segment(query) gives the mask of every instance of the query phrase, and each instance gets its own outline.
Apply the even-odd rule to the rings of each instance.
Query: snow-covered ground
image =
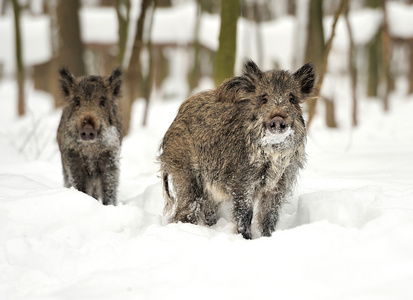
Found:
[[[320,113],[310,132],[307,149],[308,165],[301,175],[296,191],[285,205],[276,231],[271,238],[258,238],[248,241],[235,233],[227,209],[217,224],[211,228],[186,224],[168,224],[162,215],[163,201],[156,157],[159,141],[174,117],[180,101],[154,101],[151,108],[148,128],[138,126],[144,105],[140,102],[135,103],[132,133],[123,142],[119,196],[121,204],[116,207],[102,205],[92,198],[76,190],[63,188],[59,152],[54,138],[60,112],[52,109],[52,99],[46,94],[29,90],[29,114],[20,120],[15,117],[15,85],[6,81],[0,84],[0,267],[0,299],[51,299],[211,299],[376,299],[411,299],[413,294],[413,132],[411,122],[413,99],[397,94],[392,95],[392,111],[384,115],[378,102],[362,100],[359,128],[352,130],[349,126],[349,99],[340,102],[338,109],[340,129],[330,130],[324,128]]]
[[[391,112],[384,114],[379,100],[360,98],[359,128],[350,127],[351,105],[348,81],[336,74],[325,79],[325,91],[336,99],[338,129],[326,129],[323,123],[323,106],[321,102],[309,135],[307,148],[308,164],[302,172],[296,189],[283,208],[277,228],[271,238],[260,238],[254,230],[254,239],[249,241],[236,234],[227,207],[223,209],[221,219],[211,228],[186,224],[168,224],[162,213],[163,200],[156,158],[159,142],[172,121],[183,98],[165,101],[156,92],[152,100],[147,128],[140,127],[143,110],[142,100],[135,103],[131,131],[123,141],[118,207],[103,206],[91,197],[75,190],[64,188],[59,154],[55,137],[61,111],[53,109],[53,101],[48,94],[33,90],[31,82],[27,83],[27,116],[16,118],[16,85],[6,77],[0,83],[0,299],[298,299],[413,299],[413,126],[411,120],[413,112],[413,96],[405,96],[406,87],[404,81],[398,81],[396,92],[391,95]],[[279,36],[286,49],[277,47],[283,67],[291,65],[293,19],[279,18],[277,27],[266,24],[262,25],[263,33]],[[36,62],[51,53],[42,41],[30,44],[30,55],[25,62]],[[360,44],[368,37],[366,17],[354,15]],[[0,59],[11,63],[13,50],[1,46]],[[346,49],[346,36],[338,28],[336,48]],[[8,32],[6,19],[0,19],[0,32]],[[33,35],[25,33],[25,37],[51,34],[36,29]],[[181,77],[175,76],[169,80],[175,83]],[[46,24],[38,18],[38,27]],[[28,18],[23,28],[30,28]],[[178,83],[175,88],[182,89]]]

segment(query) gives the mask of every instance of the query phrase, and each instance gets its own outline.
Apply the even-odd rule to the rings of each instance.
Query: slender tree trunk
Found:
[[[409,94],[413,94],[413,40],[411,37],[408,41],[407,39],[407,45],[409,52],[409,68],[408,79],[409,85],[408,92]],[[408,3],[409,5],[413,4],[413,0],[409,0]]]
[[[58,59],[59,64],[67,66],[74,75],[81,76],[85,74],[85,68],[83,58],[83,45],[80,33],[80,21],[79,16],[80,4],[80,0],[58,0],[57,11],[57,20],[60,36]]]
[[[385,78],[385,85],[386,85],[384,97],[383,102],[384,107],[384,111],[389,111],[390,107],[389,100],[389,96],[390,92],[393,88],[392,76],[390,67],[391,55],[391,40],[390,35],[388,29],[388,22],[386,4],[385,0],[382,2],[383,18],[383,25],[381,34],[383,62],[383,71]]]
[[[259,5],[258,1],[253,3],[254,13],[255,25],[257,41],[257,50],[258,56],[257,61],[259,66],[263,64],[264,57],[263,48],[264,50],[263,43],[263,38],[261,28],[261,17],[260,12]]]
[[[18,91],[18,108],[17,106],[18,115],[21,116],[25,114],[25,91],[24,86],[25,78],[23,62],[22,51],[21,29],[20,26],[20,8],[18,0],[14,0],[12,1],[14,13],[15,37],[15,42],[16,50],[15,48],[16,60],[16,72]]]
[[[201,0],[197,0],[197,11],[196,22],[194,32],[193,55],[194,55],[193,60],[193,64],[188,78],[190,94],[194,89],[194,88],[198,86],[199,82],[200,72],[200,63],[199,58],[200,50],[199,35],[201,20],[202,11],[201,8]]]
[[[341,0],[337,9],[335,13],[332,28],[332,32],[330,37],[326,44],[323,56],[323,60],[321,70],[319,73],[318,83],[317,84],[316,91],[319,93],[321,90],[324,78],[327,68],[328,56],[331,49],[333,40],[335,35],[335,31],[338,20],[344,9],[348,4],[348,0]],[[316,101],[314,105],[312,108],[310,106],[309,118],[307,123],[307,127],[309,128],[314,117],[316,109]]]
[[[357,126],[358,122],[357,116],[358,112],[357,89],[357,68],[356,64],[355,51],[354,40],[350,22],[348,17],[349,7],[347,6],[345,10],[345,20],[349,38],[349,70],[351,83],[352,103],[352,124],[354,127]]]
[[[142,87],[144,99],[145,99],[145,104],[143,117],[142,126],[146,126],[147,124],[149,109],[151,95],[154,84],[155,71],[154,62],[154,54],[152,40],[151,36],[152,34],[153,22],[156,2],[155,0],[152,10],[150,22],[147,31],[148,40],[147,41],[147,46],[149,54],[149,65],[148,72],[144,77],[141,70],[143,87]]]
[[[409,51],[409,70],[408,77],[409,87],[409,91],[408,89],[409,94],[413,94],[413,39],[411,39],[407,41],[407,43]]]
[[[368,59],[367,72],[367,97],[378,97],[378,90],[380,78],[380,70],[382,67],[382,51],[381,35],[380,33],[382,29],[381,25],[374,37],[367,46]],[[366,0],[366,6],[374,9],[378,9],[381,7],[383,0]]]
[[[316,74],[318,79],[320,78],[320,74],[322,71],[323,56],[325,45],[324,39],[323,20],[323,0],[310,0],[309,7],[309,13],[307,37],[306,47],[305,54],[305,62],[311,62],[315,67]],[[311,99],[307,101],[310,117],[315,114],[316,104],[317,99]]]
[[[141,65],[140,59],[142,50],[144,46],[143,37],[143,32],[145,23],[146,13],[149,6],[152,2],[152,0],[142,0],[140,14],[137,21],[137,26],[130,59],[126,74],[127,97],[123,97],[121,104],[122,113],[124,130],[124,135],[128,134],[130,127],[131,111],[133,102],[138,96],[141,91],[142,86],[139,86],[142,84]]]
[[[219,40],[219,48],[217,53],[214,71],[214,77],[215,85],[219,85],[224,80],[234,76],[234,69],[236,53],[237,22],[240,9],[240,0],[223,0],[221,3],[221,22]]]
[[[126,51],[128,32],[130,17],[130,9],[131,5],[130,0],[115,0],[115,6],[116,10],[118,19],[118,37],[119,35],[118,47],[117,64],[124,70],[124,62]]]

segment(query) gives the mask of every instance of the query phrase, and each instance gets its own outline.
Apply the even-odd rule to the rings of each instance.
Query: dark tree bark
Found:
[[[382,28],[380,27],[374,37],[370,42],[367,47],[368,58],[367,73],[367,97],[378,97],[378,91],[380,74],[380,70],[382,67],[382,57],[381,36],[380,31],[381,33]],[[366,0],[366,6],[371,8],[378,9],[381,7],[383,0]]]
[[[352,125],[355,127],[358,123],[358,111],[357,90],[357,68],[356,63],[355,50],[353,34],[349,20],[348,15],[349,9],[348,4],[345,10],[345,20],[349,38],[349,69],[351,84],[352,102]]]
[[[221,2],[221,23],[219,39],[219,48],[217,53],[214,71],[214,77],[215,85],[218,85],[226,79],[234,76],[234,68],[236,52],[237,21],[238,19],[240,8],[240,0],[226,0]]]
[[[128,30],[130,18],[130,9],[131,5],[130,0],[115,0],[115,6],[117,14],[118,22],[118,34],[119,38],[118,45],[117,63],[123,70],[124,61],[126,50],[128,34]],[[125,15],[121,13],[124,11]]]
[[[385,93],[383,99],[383,105],[384,111],[389,111],[390,108],[389,97],[390,92],[394,89],[394,85],[390,67],[391,55],[391,40],[388,27],[388,22],[386,5],[386,1],[383,0],[382,4],[383,16],[383,23],[381,35],[383,63],[383,70],[385,81]]]
[[[14,13],[15,37],[15,41],[16,67],[16,75],[18,90],[18,104],[17,111],[19,116],[25,115],[25,92],[24,87],[25,77],[23,61],[22,52],[21,27],[20,29],[20,11],[21,9],[18,0],[12,0],[13,7]]]
[[[318,79],[320,79],[320,74],[322,70],[323,58],[324,50],[325,46],[324,41],[323,18],[323,0],[310,0],[309,7],[309,18],[307,30],[307,38],[305,54],[305,62],[311,62],[315,67],[316,74]],[[307,127],[311,123],[312,117],[315,113],[316,105],[316,99],[311,99],[307,101],[309,112],[309,121]]]
[[[194,88],[198,86],[199,82],[200,74],[200,63],[199,59],[200,55],[200,48],[199,37],[200,25],[202,9],[201,4],[201,0],[197,0],[197,11],[196,22],[194,31],[193,54],[193,64],[190,72],[188,77],[189,89],[191,93],[194,89]]]
[[[413,39],[411,39],[407,41],[407,43],[409,51],[409,70],[408,77],[409,87],[408,92],[409,94],[413,94]]]
[[[125,75],[126,79],[125,86],[126,90],[126,94],[123,98],[121,102],[122,114],[124,130],[124,136],[128,133],[130,128],[131,110],[133,102],[142,92],[142,84],[141,63],[140,59],[142,50],[144,47],[143,35],[146,15],[148,9],[153,0],[142,0],[140,14],[137,21],[137,25],[136,32],[133,44],[131,56],[127,70]]]
[[[344,9],[344,8],[348,6],[348,0],[341,0],[337,9],[334,16],[332,28],[332,32],[330,37],[326,44],[323,54],[321,69],[318,73],[319,75],[316,91],[317,92],[321,91],[322,86],[326,72],[327,68],[328,56],[331,49],[333,40],[335,35],[335,31],[338,20]],[[317,100],[316,99],[312,108],[310,105],[309,118],[307,124],[309,128],[314,117],[316,109]],[[333,108],[330,112],[334,112]],[[308,40],[307,43],[308,46]]]
[[[84,52],[83,44],[81,40],[80,29],[79,11],[80,7],[80,0],[74,0],[68,1],[64,0],[59,0],[57,7],[57,21],[59,29],[59,33],[60,39],[58,53],[58,64],[67,66],[75,76],[80,76],[85,75],[85,69],[83,57],[83,50]]]

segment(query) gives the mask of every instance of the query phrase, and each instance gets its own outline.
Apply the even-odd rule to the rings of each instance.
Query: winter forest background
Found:
[[[213,297],[220,299],[413,299],[413,269],[413,92],[413,1],[409,0],[220,0],[0,0],[0,270],[0,299],[7,299],[205,299]],[[180,104],[191,94],[216,86],[226,78],[239,74],[245,58],[251,58],[264,70],[279,68],[294,71],[310,60],[317,69],[319,96],[303,105],[309,132],[307,150],[308,164],[301,174],[297,187],[284,207],[276,230],[271,238],[262,238],[255,229],[252,242],[235,234],[228,207],[223,207],[220,221],[210,228],[188,224],[169,224],[162,213],[163,200],[156,158],[160,140],[174,118]],[[118,207],[102,205],[92,198],[73,189],[64,189],[59,153],[55,137],[62,107],[56,70],[64,64],[76,75],[93,74],[107,75],[119,65],[124,73],[121,107],[126,131],[122,148]]]

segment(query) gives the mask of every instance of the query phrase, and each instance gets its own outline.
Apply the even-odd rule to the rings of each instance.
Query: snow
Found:
[[[4,81],[0,85],[1,112],[0,205],[0,266],[1,270],[0,298],[45,299],[167,299],[211,298],[267,299],[276,296],[285,299],[408,299],[412,297],[413,267],[413,163],[413,135],[409,117],[413,108],[413,99],[398,95],[392,97],[393,109],[390,114],[382,114],[378,103],[363,101],[361,126],[353,131],[344,122],[339,130],[326,130],[319,115],[310,132],[307,149],[308,163],[301,176],[294,194],[283,208],[277,228],[271,238],[260,238],[257,233],[251,242],[234,233],[235,226],[227,212],[212,228],[187,224],[169,224],[162,214],[163,200],[156,158],[159,141],[173,119],[181,100],[157,101],[152,102],[147,129],[139,126],[143,103],[136,102],[134,109],[131,134],[125,138],[122,146],[119,206],[104,206],[89,196],[75,190],[63,188],[59,154],[54,138],[60,112],[53,111],[50,98],[29,88],[30,116],[18,119],[13,116],[14,85]],[[36,131],[37,137],[24,135],[34,122],[43,129]],[[341,103],[340,111],[348,113],[348,103]],[[35,137],[42,154],[37,153]]]
[[[21,21],[22,43],[22,49],[23,63],[27,65],[31,65],[44,62],[50,58],[52,54],[52,49],[49,38],[50,34],[50,19],[45,16],[36,16],[22,15]],[[4,63],[4,71],[9,72],[13,70],[15,59],[14,55],[15,51],[15,34],[13,17],[12,14],[0,17],[0,43],[1,47],[0,52],[0,62]],[[37,47],[30,47],[36,43]]]
[[[291,129],[291,127],[287,127],[289,128],[284,132],[282,133],[278,133],[274,134],[267,130],[264,137],[263,136],[262,143],[264,145],[271,145],[283,143],[288,136],[293,135],[294,135],[294,130]]]
[[[118,40],[118,23],[117,19],[116,10],[112,7],[102,7],[98,8],[92,7],[85,7],[80,10],[79,17],[82,28],[81,33],[83,41],[90,43],[116,44]]]
[[[334,76],[334,80],[326,80],[326,89],[336,96],[338,130],[324,128],[322,101],[318,106],[318,112],[309,133],[307,148],[308,164],[300,174],[296,189],[282,209],[276,230],[270,238],[262,237],[255,231],[250,241],[234,233],[235,227],[227,207],[223,208],[221,217],[216,225],[209,227],[186,224],[169,224],[163,213],[162,187],[156,160],[160,140],[173,120],[185,93],[185,87],[172,80],[169,89],[175,84],[176,90],[167,102],[155,91],[150,107],[147,128],[140,127],[144,106],[142,100],[133,105],[131,132],[122,142],[118,206],[104,206],[91,197],[76,190],[64,188],[60,157],[55,137],[61,111],[53,109],[53,100],[48,94],[33,90],[32,83],[27,81],[27,116],[16,118],[16,83],[3,79],[0,86],[0,299],[225,299],[413,299],[413,129],[411,123],[413,97],[405,95],[403,85],[396,81],[397,91],[390,95],[391,111],[383,114],[381,103],[361,96],[359,110],[360,126],[351,128],[351,101],[348,79]],[[45,55],[49,48],[42,43],[34,43],[31,51]],[[279,19],[280,28],[294,29],[292,19]],[[9,61],[12,52],[2,47],[0,54]],[[280,40],[289,41],[279,28]],[[175,64],[184,64],[183,59],[177,56]],[[289,66],[292,61],[281,61],[282,66]]]
[[[400,2],[388,1],[390,2],[386,3],[388,11],[388,23],[390,34],[395,37],[409,39],[413,39],[413,5],[408,5],[404,3]]]

